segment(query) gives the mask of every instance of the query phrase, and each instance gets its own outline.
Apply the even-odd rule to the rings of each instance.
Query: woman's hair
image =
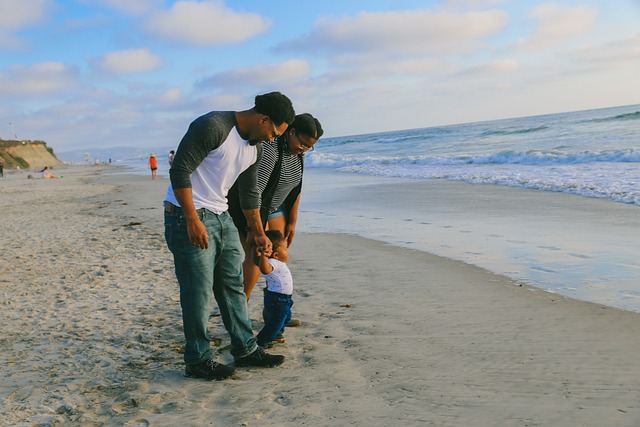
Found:
[[[267,230],[265,233],[266,235],[270,240],[272,244],[272,250],[275,252],[278,248],[285,240],[284,236],[282,234],[279,230]]]
[[[303,113],[295,116],[294,122],[290,124],[289,128],[295,128],[297,133],[301,134],[314,139],[319,139],[323,134],[323,130],[319,121],[310,114],[308,113]]]
[[[286,96],[279,92],[271,92],[266,94],[256,96],[254,110],[259,113],[266,115],[278,126],[285,122],[290,125],[295,117],[295,112],[290,99]]]

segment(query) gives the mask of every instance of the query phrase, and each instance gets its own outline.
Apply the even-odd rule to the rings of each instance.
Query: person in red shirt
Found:
[[[149,161],[149,166],[151,170],[152,175],[152,179],[155,180],[157,177],[157,160],[155,156],[156,155],[152,153],[150,156]]]

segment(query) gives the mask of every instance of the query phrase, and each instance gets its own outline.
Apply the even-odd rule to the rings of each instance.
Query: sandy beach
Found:
[[[459,261],[348,235],[299,233],[292,246],[290,265],[296,285],[294,312],[304,326],[286,330],[287,342],[270,351],[287,356],[284,365],[273,369],[240,368],[232,379],[210,382],[184,378],[182,356],[183,340],[178,291],[171,255],[165,245],[161,205],[168,181],[89,167],[55,168],[61,179],[27,179],[28,172],[9,171],[0,182],[2,213],[0,217],[0,329],[0,426],[81,426],[268,426],[272,425],[359,426],[433,425],[438,426],[640,426],[640,314],[550,294]],[[212,335],[217,338],[220,362],[231,363],[228,336],[214,310],[210,325]],[[261,329],[261,298],[251,298],[250,308],[254,331]],[[509,197],[510,189],[500,189],[502,197]]]

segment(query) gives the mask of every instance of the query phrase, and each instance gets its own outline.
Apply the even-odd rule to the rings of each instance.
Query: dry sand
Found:
[[[164,243],[161,205],[167,182],[142,176],[112,174],[100,176],[94,167],[55,169],[66,178],[55,180],[26,179],[26,173],[12,172],[0,182],[1,215],[0,220],[0,373],[0,425],[127,425],[196,426],[341,425],[534,426],[636,426],[640,424],[639,315],[542,292],[466,264],[350,236],[318,234],[297,234],[290,263],[296,285],[294,313],[305,325],[286,331],[287,342],[271,351],[287,355],[286,364],[274,369],[239,369],[234,379],[212,382],[183,378],[182,348],[183,344],[178,293],[171,256]],[[211,318],[211,334],[221,339],[219,360],[230,363],[227,336],[218,317]],[[249,303],[255,331],[261,327],[259,297]]]

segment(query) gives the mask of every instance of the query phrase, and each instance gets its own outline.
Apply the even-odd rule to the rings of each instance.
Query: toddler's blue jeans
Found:
[[[261,331],[257,334],[257,342],[260,347],[265,347],[277,337],[282,337],[286,324],[291,320],[291,308],[293,304],[292,296],[266,290],[264,296],[265,320],[265,324]]]

